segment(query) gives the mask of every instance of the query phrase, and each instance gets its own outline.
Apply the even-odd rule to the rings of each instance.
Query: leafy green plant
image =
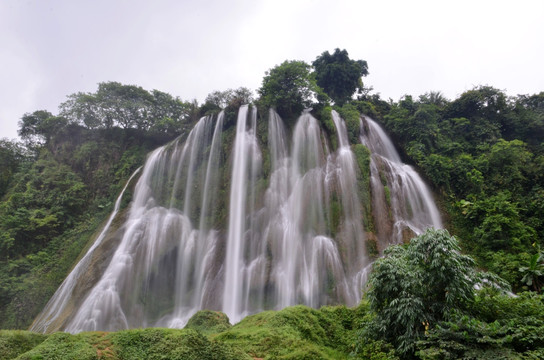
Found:
[[[377,332],[380,337],[395,345],[398,353],[408,356],[414,352],[416,343],[430,327],[448,318],[452,311],[467,309],[474,299],[474,286],[482,281],[484,277],[474,269],[474,261],[471,257],[461,254],[457,240],[445,230],[428,229],[424,234],[415,237],[409,244],[388,247],[385,252],[385,256],[375,262],[368,282],[370,289],[367,294],[371,310],[376,313],[370,328]]]
[[[350,60],[347,50],[341,50],[337,48],[332,55],[327,51],[323,52],[312,64],[315,70],[315,76],[317,83],[324,91],[337,105],[341,106],[351,99],[356,90],[362,91],[363,87],[361,77],[368,75],[368,65],[366,61],[362,60]]]
[[[442,322],[428,331],[422,339],[417,344],[419,357],[424,359],[541,359],[544,353],[544,298],[533,293],[524,293],[516,297],[509,295],[500,294],[491,289],[485,289],[478,293],[468,314],[453,313],[448,321]]]
[[[310,70],[310,65],[302,61],[297,61],[285,61],[281,64],[267,71],[266,76],[263,78],[262,85],[258,90],[260,96],[259,103],[263,109],[271,108],[275,109],[286,122],[295,119],[306,108],[311,107],[318,94],[322,92],[311,75]]]
[[[13,359],[37,346],[44,341],[47,337],[46,335],[17,330],[0,330],[0,360],[4,360]]]
[[[31,350],[17,357],[18,360],[29,360],[50,359],[69,360],[73,359],[90,360],[97,360],[99,359],[95,348],[89,343],[84,335],[74,335],[66,333],[55,333],[47,337],[47,339]]]
[[[534,290],[535,292],[540,293],[542,289],[541,279],[544,275],[544,253],[541,251],[539,245],[537,248],[537,253],[533,254],[530,258],[528,266],[519,267],[519,271],[524,275],[521,281]]]

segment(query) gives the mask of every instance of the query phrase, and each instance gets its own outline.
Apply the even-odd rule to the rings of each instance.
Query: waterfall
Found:
[[[246,105],[239,110],[234,146],[230,196],[229,219],[227,241],[227,251],[225,261],[225,282],[223,294],[223,310],[233,322],[238,322],[243,315],[242,311],[246,309],[248,298],[247,285],[251,277],[250,264],[245,259],[246,246],[253,247],[255,240],[251,231],[251,217],[249,227],[246,223],[247,213],[253,203],[254,197],[254,185],[256,176],[260,168],[261,156],[256,137],[256,109],[252,108],[248,126],[248,106]]]
[[[340,303],[353,306],[359,303],[371,262],[367,249],[367,242],[376,241],[381,249],[390,243],[396,243],[431,226],[441,227],[440,216],[425,184],[412,168],[402,163],[391,142],[375,122],[367,118],[362,119],[360,141],[371,151],[368,195],[362,196],[361,170],[352,148],[361,144],[349,144],[345,121],[333,110],[334,130],[322,131],[319,121],[308,112],[303,113],[289,128],[273,110],[268,111],[268,123],[257,121],[257,108],[248,105],[240,107],[237,118],[227,119],[222,111],[217,117],[208,116],[201,118],[184,141],[178,139],[152,152],[148,157],[134,191],[134,196],[124,222],[119,227],[110,226],[114,214],[89,251],[105,246],[100,237],[110,237],[116,246],[108,251],[101,266],[83,271],[88,262],[87,255],[81,260],[34,323],[33,330],[48,332],[60,329],[74,333],[94,330],[111,331],[129,328],[155,326],[181,328],[195,312],[203,308],[224,311],[233,323],[252,313],[299,304],[315,307]],[[370,219],[372,229],[365,229],[363,218]]]
[[[141,169],[141,166],[131,175],[123,188],[114,205],[114,208],[102,230],[86,253],[62,283],[45,307],[33,323],[30,330],[37,332],[47,332],[50,326],[66,315],[66,311],[71,305],[74,289],[82,276],[88,269],[91,263],[95,251],[102,243],[106,237],[112,223],[119,211],[123,196],[127,188],[133,179]]]
[[[332,262],[337,263],[339,258],[334,246],[328,243],[327,210],[329,196],[325,184],[327,148],[323,146],[320,128],[315,118],[306,113],[299,118],[294,129],[290,152],[287,146],[287,142],[283,141],[285,132],[281,120],[274,112],[269,118],[269,137],[271,141],[271,162],[274,166],[270,178],[270,184],[265,197],[266,221],[263,233],[269,244],[271,256],[270,273],[272,288],[269,302],[277,309],[297,303],[301,303],[316,306],[326,303],[327,294],[323,289],[326,285],[324,275],[330,267],[323,262],[317,262],[328,255],[333,258]],[[343,281],[343,274],[336,273],[339,287]],[[320,250],[322,254],[321,259],[314,258]],[[326,255],[324,248],[328,246],[329,251]]]
[[[217,136],[211,137],[212,117],[205,117],[200,120],[183,144],[179,141],[156,150],[149,156],[136,188],[128,219],[125,223],[121,240],[108,266],[99,280],[89,293],[64,329],[69,332],[91,331],[98,330],[111,331],[135,327],[159,326],[178,327],[183,326],[191,315],[201,308],[203,293],[207,288],[204,283],[205,268],[210,266],[210,258],[215,250],[217,238],[215,231],[205,228],[198,229],[193,224],[193,220],[208,216],[203,210],[197,215],[197,208],[207,208],[214,189],[192,190],[196,184],[211,182],[212,175],[207,176],[206,170],[216,171],[217,158],[220,144]],[[222,124],[222,114],[215,125],[215,133],[220,135]],[[174,310],[164,314],[164,307]]]
[[[370,163],[373,212],[377,235],[383,248],[392,243],[400,243],[407,240],[415,234],[421,234],[429,227],[442,228],[441,217],[428,187],[416,171],[409,165],[402,163],[399,155],[390,139],[379,125],[373,120],[365,116],[361,121],[361,140],[370,150],[372,154]]]
[[[339,144],[336,157],[337,179],[339,186],[339,194],[344,212],[342,231],[338,238],[343,240],[343,248],[345,248],[347,253],[347,263],[351,267],[350,271],[355,273],[358,279],[350,289],[357,292],[354,296],[359,301],[359,289],[363,288],[365,278],[360,274],[368,264],[368,260],[364,246],[365,240],[364,231],[362,221],[362,214],[361,203],[358,196],[358,188],[356,170],[357,167],[354,155],[351,150],[345,124],[337,112],[333,110],[332,113],[333,120],[338,134]]]

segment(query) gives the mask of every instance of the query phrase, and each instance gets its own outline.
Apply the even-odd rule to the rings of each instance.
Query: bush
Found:
[[[228,330],[232,326],[229,322],[227,315],[221,312],[217,311],[206,310],[199,311],[190,318],[185,328],[199,331],[205,334],[210,334],[219,333]]]
[[[454,311],[467,309],[474,299],[474,286],[485,278],[475,271],[473,259],[461,253],[456,239],[445,230],[430,229],[412,240],[409,244],[392,246],[385,251],[385,256],[375,262],[369,281],[370,290],[367,295],[371,308],[377,314],[370,326],[379,336],[395,345],[399,353],[408,356],[414,352],[417,340],[421,338],[429,328],[446,319]]]
[[[8,330],[0,330],[0,360],[14,359],[19,355],[24,353],[32,349],[42,343],[47,337],[46,335],[33,333],[28,331]]]

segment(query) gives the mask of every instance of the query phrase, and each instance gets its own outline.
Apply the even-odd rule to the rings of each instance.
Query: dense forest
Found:
[[[377,120],[394,139],[404,161],[416,167],[431,185],[444,216],[447,230],[430,230],[407,243],[389,247],[375,263],[362,303],[356,308],[327,307],[317,310],[301,307],[252,315],[233,327],[218,313],[197,313],[184,330],[133,330],[105,335],[90,334],[74,335],[65,334],[43,335],[12,331],[0,331],[0,359],[50,354],[62,343],[73,343],[73,347],[62,350],[67,359],[81,353],[81,358],[157,358],[166,353],[170,358],[235,359],[247,357],[276,359],[357,358],[384,359],[407,358],[440,359],[473,358],[512,358],[535,359],[544,357],[544,189],[544,94],[510,96],[492,86],[478,86],[449,101],[439,92],[430,92],[417,98],[407,95],[396,101],[383,99],[361,81],[369,73],[367,61],[350,59],[345,49],[321,53],[312,64],[301,61],[286,61],[267,71],[255,98],[247,88],[211,92],[202,104],[182,100],[164,92],[111,82],[99,84],[96,92],[70,94],[56,115],[42,110],[24,114],[19,123],[20,141],[0,140],[0,329],[27,329],[93,239],[110,212],[117,195],[135,170],[143,164],[147,153],[179,136],[184,137],[201,116],[225,110],[227,126],[233,126],[236,113],[241,104],[252,103],[259,109],[258,121],[263,122],[269,108],[274,108],[290,127],[304,109],[309,109],[329,134],[335,132],[330,113],[333,108],[344,118],[352,145],[358,142],[362,114]],[[131,198],[130,185],[121,207],[126,210]]]

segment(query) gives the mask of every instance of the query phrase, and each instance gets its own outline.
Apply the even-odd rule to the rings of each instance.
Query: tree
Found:
[[[169,94],[154,89],[151,93],[140,87],[132,85],[125,85],[115,82],[100,83],[96,93],[77,93],[68,96],[68,100],[60,105],[61,115],[68,119],[70,123],[80,125],[90,129],[101,128],[109,129],[118,126],[125,128],[136,128],[140,130],[176,134],[180,133],[184,125],[193,120],[194,116],[194,104],[183,101]]]
[[[188,102],[183,101],[177,97],[174,98],[172,95],[156,90],[152,90],[153,99],[152,106],[149,112],[148,117],[151,119],[150,124],[150,130],[156,132],[168,133],[175,134],[181,131],[187,123],[191,121],[192,113],[192,104]]]
[[[375,262],[369,281],[370,290],[367,295],[371,308],[376,314],[373,327],[383,338],[396,346],[400,354],[408,355],[414,352],[416,342],[429,328],[446,319],[453,310],[466,308],[474,299],[474,287],[484,277],[473,269],[474,261],[471,257],[461,254],[457,240],[445,230],[429,229],[423,234],[411,240],[410,244],[391,246],[385,252],[385,256]]]
[[[312,64],[315,70],[315,76],[317,84],[336,104],[341,106],[350,99],[356,90],[363,91],[362,77],[368,75],[368,66],[366,61],[362,60],[350,60],[347,50],[341,50],[337,48],[332,55],[327,51],[323,52]]]
[[[100,110],[100,104],[95,94],[91,94],[79,92],[68,96],[68,100],[63,103],[59,106],[61,115],[67,118],[71,124],[76,124],[92,129],[105,127]]]
[[[4,195],[14,174],[16,173],[19,167],[28,157],[28,152],[20,143],[4,138],[0,140],[0,198]]]
[[[68,121],[62,117],[53,116],[49,111],[43,110],[39,110],[32,113],[25,113],[19,122],[19,126],[18,135],[31,147],[42,145],[48,143],[53,135],[54,135],[67,125]]]
[[[205,100],[205,104],[212,104],[216,106],[221,109],[224,109],[228,106],[233,105],[237,105],[237,107],[244,104],[250,104],[253,100],[253,96],[252,91],[245,87],[241,87],[237,89],[228,89],[224,91],[213,91],[212,93],[208,94]]]
[[[464,132],[465,138],[471,143],[492,143],[501,137],[501,128],[507,120],[510,109],[507,100],[506,95],[501,91],[488,86],[482,86],[466,92],[462,94],[459,98],[448,104],[445,110],[447,118],[465,118],[469,120]]]
[[[417,342],[418,349],[417,356],[422,359],[477,359],[481,360],[510,359],[544,359],[544,316],[544,297],[531,292],[526,292],[513,296],[506,294],[502,294],[492,289],[484,289],[479,291],[471,308],[469,314],[456,314],[448,320],[429,330],[422,341]]]
[[[125,129],[133,127],[144,130],[148,130],[150,125],[148,115],[153,102],[153,96],[143,88],[131,85],[123,85],[116,82],[100,83],[96,97],[102,104],[101,108],[108,123],[113,123],[115,122]]]
[[[441,108],[445,107],[448,103],[448,101],[440,91],[431,91],[429,92],[419,96],[419,101],[420,103],[425,104],[434,105]]]
[[[11,241],[11,250],[16,254],[27,254],[42,248],[57,235],[66,229],[71,227],[79,216],[85,211],[85,205],[89,200],[87,188],[79,176],[72,171],[69,167],[56,161],[51,153],[47,151],[42,151],[39,159],[32,164],[30,168],[23,172],[19,172],[15,180],[16,184],[10,191],[9,196],[4,202],[0,203],[0,232],[5,232],[10,236],[0,239],[4,242]]]
[[[494,251],[503,250],[516,252],[527,248],[530,244],[536,240],[536,234],[534,229],[526,223],[520,213],[522,205],[515,201],[512,194],[508,191],[495,190],[496,195],[481,196],[473,201],[460,200],[457,205],[466,222],[466,226],[472,230],[472,238],[481,250],[489,250]]]
[[[314,101],[322,91],[316,84],[310,73],[311,66],[302,61],[295,61],[285,61],[281,64],[267,71],[261,86],[258,90],[260,96],[259,103],[265,108],[275,108],[279,115],[285,118],[290,118],[298,116],[305,108],[311,107]]]

